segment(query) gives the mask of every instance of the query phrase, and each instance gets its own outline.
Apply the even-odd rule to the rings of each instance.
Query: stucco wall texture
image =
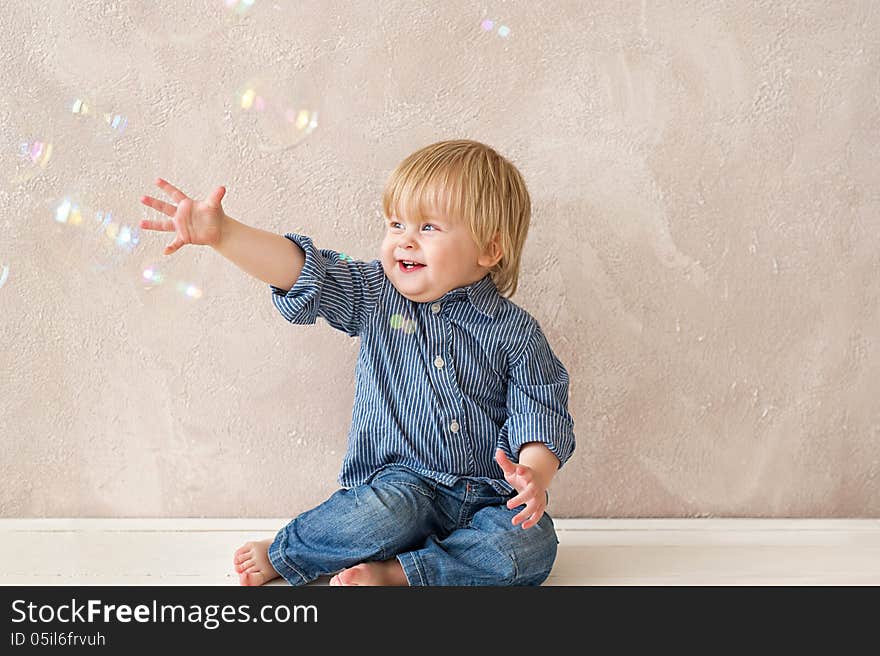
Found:
[[[45,1],[6,3],[0,15],[0,165],[0,372],[0,515],[7,517],[291,517],[317,504],[335,491],[350,419],[358,342],[326,325],[291,326],[274,310],[267,288],[206,247],[186,247],[169,258],[160,255],[171,234],[142,233],[138,244],[107,244],[98,210],[129,226],[154,213],[137,202],[161,175],[200,199],[224,183],[228,214],[265,230],[304,232],[318,244],[366,260],[376,258],[383,231],[380,197],[385,178],[405,154],[442,138],[472,138],[491,144],[517,164],[529,184],[534,210],[515,302],[535,315],[571,376],[570,405],[579,446],[554,480],[548,512],[557,517],[880,517],[880,172],[880,2],[839,2],[365,2],[226,2]],[[264,151],[243,128],[233,100],[242,81],[261,72],[276,76],[282,93],[307,82],[320,116],[315,131],[291,148]],[[58,208],[72,197],[81,198],[83,223],[59,220]],[[149,265],[161,268],[165,284],[147,285],[142,273]],[[106,136],[116,112],[126,118],[125,135]],[[93,113],[71,111],[76,98],[93,103]],[[34,141],[52,145],[51,157],[33,150]]]

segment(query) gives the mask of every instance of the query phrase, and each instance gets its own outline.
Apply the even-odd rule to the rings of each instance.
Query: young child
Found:
[[[516,291],[520,259],[530,220],[530,198],[519,171],[490,147],[470,140],[438,142],[409,155],[390,176],[383,195],[386,229],[379,260],[358,261],[336,251],[316,248],[309,236],[290,233],[282,236],[247,226],[226,215],[220,204],[227,190],[219,186],[206,201],[194,201],[162,178],[156,183],[177,205],[145,196],[140,201],[173,219],[141,221],[141,228],[177,233],[165,255],[187,244],[209,245],[245,271],[270,285],[274,305],[291,323],[314,324],[319,316],[332,327],[361,338],[349,444],[338,480],[342,487],[320,505],[297,516],[271,540],[247,542],[233,554],[241,585],[260,585],[280,576],[295,586],[335,572],[330,585],[538,585],[546,579],[555,560],[558,542],[551,517],[545,511],[551,479],[574,450],[573,420],[567,410],[569,377],[534,318],[507,298]]]

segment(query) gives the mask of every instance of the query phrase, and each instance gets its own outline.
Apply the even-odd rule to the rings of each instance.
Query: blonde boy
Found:
[[[550,482],[574,450],[573,420],[567,410],[569,377],[534,318],[507,298],[516,292],[520,260],[530,221],[530,198],[518,169],[488,146],[467,139],[435,143],[410,154],[391,175],[383,196],[386,230],[379,260],[358,261],[335,251],[316,248],[308,236],[290,233],[283,236],[246,226],[225,214],[220,204],[226,189],[219,186],[206,201],[194,201],[164,179],[156,182],[177,205],[146,196],[140,201],[173,219],[141,221],[142,228],[177,233],[165,255],[187,244],[209,245],[245,271],[270,285],[274,305],[289,322],[313,325],[319,316],[336,329],[361,338],[349,445],[338,480],[342,487],[322,504],[297,516],[271,540],[247,542],[233,554],[241,585],[260,585],[280,576],[295,586],[335,572],[330,585],[538,585],[546,579],[555,559],[558,544],[552,520],[545,510]]]

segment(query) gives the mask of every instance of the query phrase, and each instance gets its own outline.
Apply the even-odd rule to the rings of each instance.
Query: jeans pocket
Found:
[[[399,467],[392,464],[387,464],[380,467],[371,473],[364,482],[364,484],[370,484],[394,474]]]
[[[398,487],[403,486],[416,492],[423,496],[433,500],[435,497],[435,486],[431,484],[429,480],[424,479],[411,470],[402,465],[386,465],[378,470],[368,481],[369,484],[374,486],[378,484]]]

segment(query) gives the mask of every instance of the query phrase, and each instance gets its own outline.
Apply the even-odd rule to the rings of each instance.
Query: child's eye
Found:
[[[392,229],[397,229],[397,226],[401,226],[403,225],[399,222],[390,222],[389,224]],[[433,224],[424,224],[425,228],[426,227],[430,226],[432,229],[432,231],[436,231],[436,226]]]

